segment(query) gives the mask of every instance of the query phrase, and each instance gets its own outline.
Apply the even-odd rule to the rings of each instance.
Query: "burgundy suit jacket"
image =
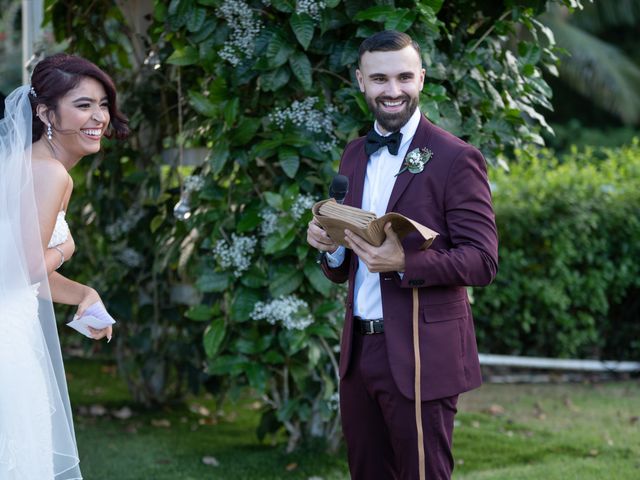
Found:
[[[482,383],[474,327],[466,286],[481,286],[489,284],[497,274],[498,256],[498,241],[485,160],[478,150],[422,117],[408,151],[424,147],[429,148],[434,154],[421,173],[415,174],[406,171],[397,176],[386,211],[396,211],[440,233],[428,250],[419,250],[421,242],[416,233],[403,239],[406,267],[402,278],[395,272],[380,273],[380,279],[385,335],[391,372],[398,388],[407,398],[414,399],[414,360],[412,326],[412,289],[417,286],[419,293],[421,372],[421,393],[423,401],[451,396],[477,387]],[[332,269],[323,261],[322,268],[329,280],[340,283],[349,280],[345,319],[341,342],[340,376],[344,377],[349,371],[353,333],[354,280],[359,261],[348,249],[342,266]],[[349,142],[342,156],[339,172],[349,178],[349,188],[344,204],[361,207],[365,175],[368,159],[364,149],[365,137]]]

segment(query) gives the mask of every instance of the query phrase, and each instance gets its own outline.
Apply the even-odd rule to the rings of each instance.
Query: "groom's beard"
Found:
[[[411,97],[407,95],[403,95],[399,97],[393,98],[386,96],[380,96],[374,99],[365,93],[365,98],[368,105],[380,127],[389,132],[399,131],[409,120],[415,111],[418,105],[418,97]],[[393,113],[387,112],[383,110],[382,102],[387,101],[397,101],[399,100],[404,101],[404,107],[401,111]]]

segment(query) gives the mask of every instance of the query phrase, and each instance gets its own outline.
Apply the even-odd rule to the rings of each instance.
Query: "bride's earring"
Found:
[[[48,124],[47,129],[46,136],[47,134],[47,138],[50,142],[52,139],[52,129],[51,124]]]

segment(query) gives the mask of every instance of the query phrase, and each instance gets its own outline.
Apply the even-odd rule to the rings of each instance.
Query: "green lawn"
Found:
[[[114,418],[112,413],[128,405],[127,391],[111,369],[104,369],[95,363],[75,360],[67,364],[73,406],[76,412],[76,428],[84,475],[87,480],[120,480],[283,479],[348,479],[344,450],[333,456],[318,448],[309,447],[288,456],[281,441],[275,444],[258,442],[254,433],[259,413],[251,402],[227,403],[220,415],[208,414],[214,407],[214,401],[206,398],[192,398],[183,406],[147,413],[131,406],[134,415],[125,420]],[[546,385],[524,386],[486,385],[479,390],[465,395],[460,402],[454,441],[454,454],[457,462],[454,478],[461,480],[500,479],[568,480],[639,479],[640,473],[640,383],[628,382],[592,385]],[[100,412],[97,404],[106,408],[106,415],[91,415]],[[206,457],[218,465],[207,465],[202,461]]]

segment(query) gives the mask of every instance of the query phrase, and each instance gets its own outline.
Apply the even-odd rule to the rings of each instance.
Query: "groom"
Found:
[[[348,177],[350,188],[344,203],[383,215],[387,211],[396,211],[440,233],[428,250],[421,250],[421,239],[413,233],[401,241],[387,224],[385,242],[378,248],[347,231],[348,249],[337,246],[313,220],[307,230],[308,244],[327,253],[322,266],[327,277],[335,282],[349,281],[340,360],[340,399],[343,430],[347,443],[350,472],[353,479],[450,479],[453,468],[452,437],[458,394],[480,386],[481,380],[474,328],[466,287],[488,285],[496,275],[498,241],[485,162],[478,150],[431,123],[419,112],[418,101],[425,75],[418,46],[407,34],[387,30],[367,38],[360,47],[357,81],[376,120],[370,133],[348,144],[341,159],[340,173]],[[405,158],[409,152],[417,163],[406,170]]]

